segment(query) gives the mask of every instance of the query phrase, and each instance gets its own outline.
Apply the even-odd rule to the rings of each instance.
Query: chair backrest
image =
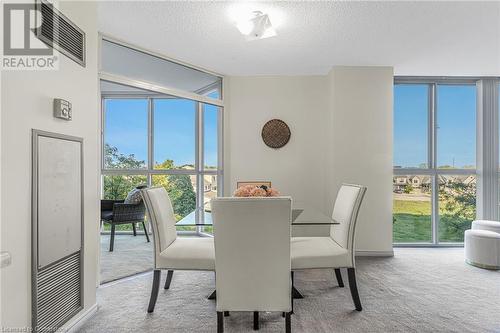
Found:
[[[290,249],[291,227],[291,197],[276,197],[274,198],[215,198],[211,200],[212,210],[212,218],[214,226],[217,303],[217,311],[276,311],[287,312],[291,311],[291,276]]]
[[[141,190],[142,197],[147,209],[148,218],[152,226],[155,249],[155,258],[173,242],[177,238],[175,223],[176,225],[176,220],[171,202],[167,192],[164,187],[154,187],[152,188],[146,188]]]
[[[354,246],[355,228],[360,207],[367,188],[361,185],[347,184],[343,184],[338,192],[333,211],[332,217],[335,221],[341,223],[338,225],[332,225],[330,232],[330,236],[342,247],[349,250],[354,257]]]

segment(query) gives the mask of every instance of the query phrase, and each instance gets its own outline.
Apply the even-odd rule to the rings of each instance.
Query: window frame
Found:
[[[191,170],[189,169],[154,169],[154,99],[165,99],[169,97],[152,94],[131,95],[115,94],[102,94],[101,99],[101,116],[102,120],[101,141],[101,173],[102,177],[106,176],[125,175],[146,175],[148,187],[152,185],[152,175],[183,175],[196,176],[196,207],[195,214],[197,223],[204,224],[204,175],[217,175],[217,196],[222,195],[224,183],[223,180],[223,130],[221,126],[223,123],[223,115],[224,111],[223,107],[218,106],[217,148],[218,150],[217,169],[204,169],[204,145],[203,106],[203,102],[195,101],[195,168]],[[105,118],[106,110],[106,99],[148,99],[148,150],[146,168],[140,169],[106,169],[104,163],[104,150],[106,134]],[[201,232],[201,228],[197,232]]]
[[[394,86],[407,84],[409,85],[424,84],[428,86],[428,112],[427,137],[428,149],[427,168],[394,168],[393,162],[393,177],[397,176],[418,175],[427,175],[431,177],[431,242],[403,243],[393,242],[394,247],[414,247],[418,246],[427,247],[459,247],[463,246],[463,242],[445,242],[439,240],[439,225],[440,221],[439,210],[439,176],[450,175],[474,175],[478,184],[480,172],[478,172],[480,156],[477,149],[481,133],[479,122],[479,104],[477,101],[479,97],[478,90],[479,78],[463,78],[441,77],[437,78],[415,77],[395,77],[394,82]],[[437,89],[438,85],[468,85],[476,87],[476,161],[474,169],[448,169],[438,168],[437,163],[438,154],[437,147],[437,129],[438,131],[437,116],[439,111],[437,105]],[[476,202],[478,199],[478,193],[476,189]]]

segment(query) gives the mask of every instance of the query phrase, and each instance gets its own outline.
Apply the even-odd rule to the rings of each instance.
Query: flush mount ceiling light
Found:
[[[236,25],[238,29],[242,34],[246,36],[248,40],[253,40],[262,39],[270,37],[276,36],[276,32],[270,21],[269,15],[264,13],[260,11],[253,11],[250,15],[245,17],[241,17],[236,21]]]

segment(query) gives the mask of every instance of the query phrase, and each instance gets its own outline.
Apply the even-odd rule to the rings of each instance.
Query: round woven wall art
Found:
[[[280,148],[286,145],[290,139],[291,133],[290,129],[287,124],[283,121],[279,119],[272,119],[263,126],[261,135],[263,140],[266,145],[272,148]]]

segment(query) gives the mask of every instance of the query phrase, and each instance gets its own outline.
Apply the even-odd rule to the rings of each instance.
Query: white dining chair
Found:
[[[276,311],[285,313],[285,332],[291,332],[291,321],[290,317],[292,306],[290,252],[291,230],[291,197],[277,197],[275,198],[216,198],[211,201],[213,223],[214,227],[216,267],[217,317],[217,333],[224,331],[223,314],[227,315],[229,311],[250,311],[254,313],[254,329],[259,329],[259,311]]]
[[[169,289],[174,270],[188,270],[211,271],[215,271],[215,255],[213,238],[209,237],[177,237],[176,228],[176,221],[172,205],[167,192],[164,187],[154,187],[140,190],[142,194],[147,210],[147,215],[152,226],[154,242],[154,269],[153,282],[150,300],[148,308],[149,313],[153,312],[156,302],[158,294],[161,275],[161,270],[168,270],[167,278],[163,289]]]
[[[355,255],[354,248],[356,224],[359,210],[367,188],[359,185],[343,184],[338,192],[333,211],[332,219],[339,223],[338,225],[332,225],[330,229],[330,235],[326,237],[293,237],[291,243],[291,257],[292,271],[310,269],[316,269],[333,268],[340,288],[344,286],[340,269],[347,268],[350,289],[354,304],[357,311],[361,311],[362,308],[357,287],[355,272]]]

